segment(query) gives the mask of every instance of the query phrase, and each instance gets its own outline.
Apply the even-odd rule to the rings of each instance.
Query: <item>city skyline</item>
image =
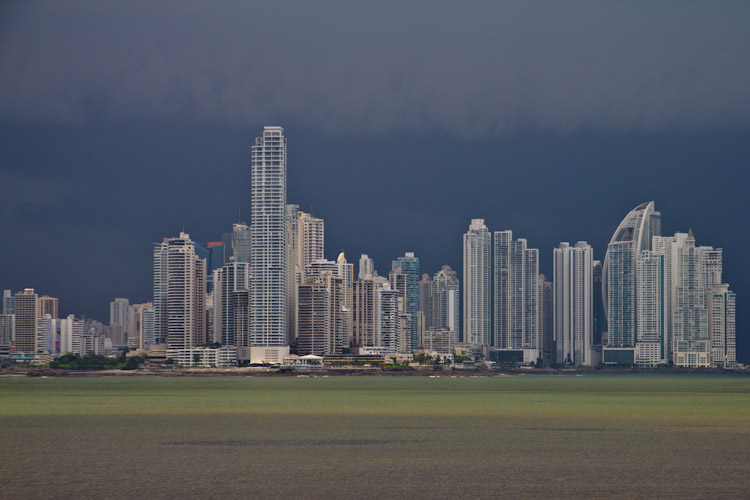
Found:
[[[743,186],[750,149],[750,119],[744,89],[750,70],[747,58],[748,38],[742,22],[750,6],[725,2],[722,9],[677,3],[593,6],[589,3],[488,5],[482,20],[458,6],[442,5],[427,12],[407,2],[395,27],[385,6],[352,5],[339,10],[348,22],[336,23],[311,7],[280,5],[210,8],[192,4],[178,12],[137,4],[104,4],[96,11],[74,2],[55,7],[31,2],[4,5],[6,42],[0,43],[0,76],[12,84],[0,99],[0,232],[10,238],[0,261],[0,286],[17,291],[27,287],[60,298],[60,315],[83,314],[106,322],[110,300],[120,296],[141,304],[150,298],[151,243],[184,230],[197,242],[218,241],[238,219],[250,222],[248,191],[250,144],[264,125],[281,124],[295,145],[289,163],[288,199],[327,223],[325,258],[333,260],[342,249],[352,262],[366,252],[385,276],[389,262],[411,250],[419,257],[421,269],[431,274],[445,264],[462,273],[460,237],[471,218],[483,218],[492,230],[511,230],[540,251],[540,272],[552,277],[551,251],[562,241],[587,241],[601,262],[616,222],[638,203],[654,199],[664,216],[663,235],[693,230],[698,240],[724,248],[726,276],[740,300],[750,294],[750,263],[741,258],[750,240],[742,214],[750,212]],[[740,306],[738,339],[741,360],[750,354]],[[280,14],[290,23],[273,28],[260,20]],[[205,20],[207,29],[196,34],[186,27]],[[686,22],[672,22],[678,9]],[[254,50],[271,43],[275,50]]]

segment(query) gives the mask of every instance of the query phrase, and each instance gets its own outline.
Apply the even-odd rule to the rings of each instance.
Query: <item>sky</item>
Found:
[[[561,241],[588,240],[599,260],[618,222],[636,205],[652,199],[662,213],[664,234],[693,229],[698,243],[724,248],[724,278],[738,294],[738,358],[750,363],[750,333],[743,305],[750,292],[750,263],[742,260],[749,243],[747,182],[750,153],[750,2],[517,2],[335,1],[312,2],[3,2],[0,6],[0,280],[0,289],[34,287],[38,292],[60,297],[60,311],[108,321],[108,303],[117,296],[143,302],[151,297],[152,243],[185,230],[197,241],[217,241],[238,218],[249,219],[249,149],[264,125],[283,125],[288,141],[288,201],[325,219],[327,258],[343,250],[351,263],[367,252],[383,274],[394,258],[412,250],[421,260],[423,272],[433,273],[446,263],[461,273],[461,239],[472,218],[484,218],[492,231],[510,229],[540,250],[542,272],[552,272],[552,249]]]

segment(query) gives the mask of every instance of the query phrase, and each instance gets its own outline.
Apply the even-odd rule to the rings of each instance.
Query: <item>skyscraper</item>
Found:
[[[687,233],[676,233],[672,236],[657,236],[653,238],[652,245],[653,251],[662,254],[664,258],[664,304],[666,321],[665,326],[665,337],[666,343],[665,362],[671,361],[673,349],[672,344],[674,336],[674,329],[673,325],[674,311],[677,307],[677,293],[676,288],[679,277],[677,264],[679,250],[685,246],[687,239]]]
[[[14,314],[14,298],[11,290],[5,289],[3,293],[2,314]]]
[[[38,298],[38,318],[44,318],[47,314],[53,319],[57,319],[59,314],[58,307],[59,302],[58,298],[45,295]]]
[[[661,235],[661,214],[654,209],[654,201],[639,205],[630,211],[617,227],[610,241],[605,258],[602,273],[602,298],[607,316],[608,341],[603,350],[603,362],[609,364],[633,364],[635,360],[635,350],[637,322],[636,314],[637,300],[637,259],[642,251],[651,249],[653,237]]]
[[[557,359],[557,353],[555,345],[553,341],[553,283],[546,281],[544,274],[539,274],[539,316],[541,355],[543,363],[547,365]]]
[[[212,334],[213,341],[228,346],[247,345],[248,330],[237,330],[237,325],[244,325],[245,322],[236,322],[235,316],[247,317],[248,313],[246,301],[242,295],[236,292],[248,292],[250,285],[250,264],[245,262],[230,262],[214,272],[215,289],[213,298],[214,302],[214,330]]]
[[[706,300],[708,311],[708,328],[711,341],[711,365],[720,367],[736,368],[736,332],[735,317],[736,297],[727,284],[712,285],[706,292]]]
[[[406,252],[404,256],[392,261],[392,269],[401,268],[403,272],[407,277],[407,288],[405,300],[406,301],[405,312],[410,314],[411,328],[410,337],[411,349],[416,349],[418,346],[418,324],[417,315],[419,308],[419,259],[411,252]]]
[[[223,264],[234,262],[240,262],[249,263],[251,256],[251,234],[250,229],[245,223],[237,222],[232,225],[232,232],[223,234],[222,239]]]
[[[532,350],[539,350],[538,297],[539,250],[527,248],[527,242],[524,238],[513,239],[512,231],[494,231],[494,308],[495,312],[494,325],[494,346],[499,349]],[[537,358],[538,354],[532,358]]]
[[[705,301],[704,273],[701,267],[702,260],[701,253],[695,246],[695,240],[691,230],[689,232],[684,246],[678,249],[677,256],[677,278],[676,287],[677,303],[673,313],[673,361],[676,366],[699,367],[710,367],[711,345],[708,328],[708,317]]]
[[[281,362],[288,349],[282,349],[287,343],[286,272],[286,204],[287,170],[286,140],[281,127],[264,127],[262,136],[257,138],[251,154],[251,248],[250,328],[251,361]]]
[[[167,341],[168,356],[176,357],[178,350],[200,345],[206,342],[205,322],[206,272],[205,259],[201,259],[196,256],[193,242],[187,233],[182,233],[176,238],[166,238],[160,243],[154,244],[154,304],[156,333],[161,342]]]
[[[311,214],[304,212],[298,211],[296,247],[297,267],[300,274],[299,283],[305,283],[307,265],[313,262],[324,259],[324,223],[323,219],[315,217]]]
[[[363,279],[367,275],[375,276],[376,272],[374,266],[374,261],[366,254],[361,254],[359,262],[358,279]]]
[[[557,362],[578,365],[592,365],[593,299],[593,249],[585,242],[579,241],[572,247],[566,242],[562,242],[554,251],[553,331],[557,351],[556,358]]]
[[[295,204],[287,204],[285,208],[286,248],[286,314],[287,336],[287,343],[291,344],[294,343],[297,337],[298,319],[298,291],[297,286],[300,279],[300,271],[298,268],[298,252],[299,252],[297,239],[298,233],[298,228],[299,206]]]
[[[36,333],[36,320],[38,316],[38,308],[37,295],[34,290],[28,288],[23,291],[15,294],[14,302],[15,308],[15,353],[21,353],[32,354],[36,353],[37,344]]]
[[[642,366],[654,366],[667,362],[666,312],[664,288],[665,278],[664,253],[655,251],[643,250],[638,257],[637,266],[637,304],[636,308],[637,326],[637,336],[635,356],[635,364]]]
[[[128,345],[129,329],[129,308],[130,306],[129,299],[125,298],[116,298],[115,300],[110,302],[110,318],[109,325],[112,327],[117,327],[119,331],[118,337],[112,340],[114,344]]]
[[[464,292],[463,305],[464,322],[463,335],[463,340],[474,348],[478,348],[484,345],[490,345],[491,338],[490,323],[490,296],[491,292],[490,265],[490,235],[483,219],[472,219],[468,232],[463,235],[463,288]]]

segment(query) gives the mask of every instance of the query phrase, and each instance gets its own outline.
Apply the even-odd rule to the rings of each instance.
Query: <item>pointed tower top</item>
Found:
[[[342,264],[343,264],[347,263],[347,261],[344,255],[344,254],[343,250],[339,255],[337,259],[337,263]]]
[[[690,228],[688,234],[688,239],[695,240],[692,230],[692,228]]]

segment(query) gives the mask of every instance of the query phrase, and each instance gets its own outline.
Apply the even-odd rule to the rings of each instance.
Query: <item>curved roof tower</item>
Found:
[[[639,205],[628,213],[618,226],[610,240],[610,244],[621,242],[634,242],[633,249],[633,263],[637,262],[637,257],[641,251],[651,249],[653,236],[661,236],[661,213],[654,210],[654,200]],[[608,309],[608,286],[607,281],[609,250],[608,248],[602,268],[602,295],[605,315]]]

